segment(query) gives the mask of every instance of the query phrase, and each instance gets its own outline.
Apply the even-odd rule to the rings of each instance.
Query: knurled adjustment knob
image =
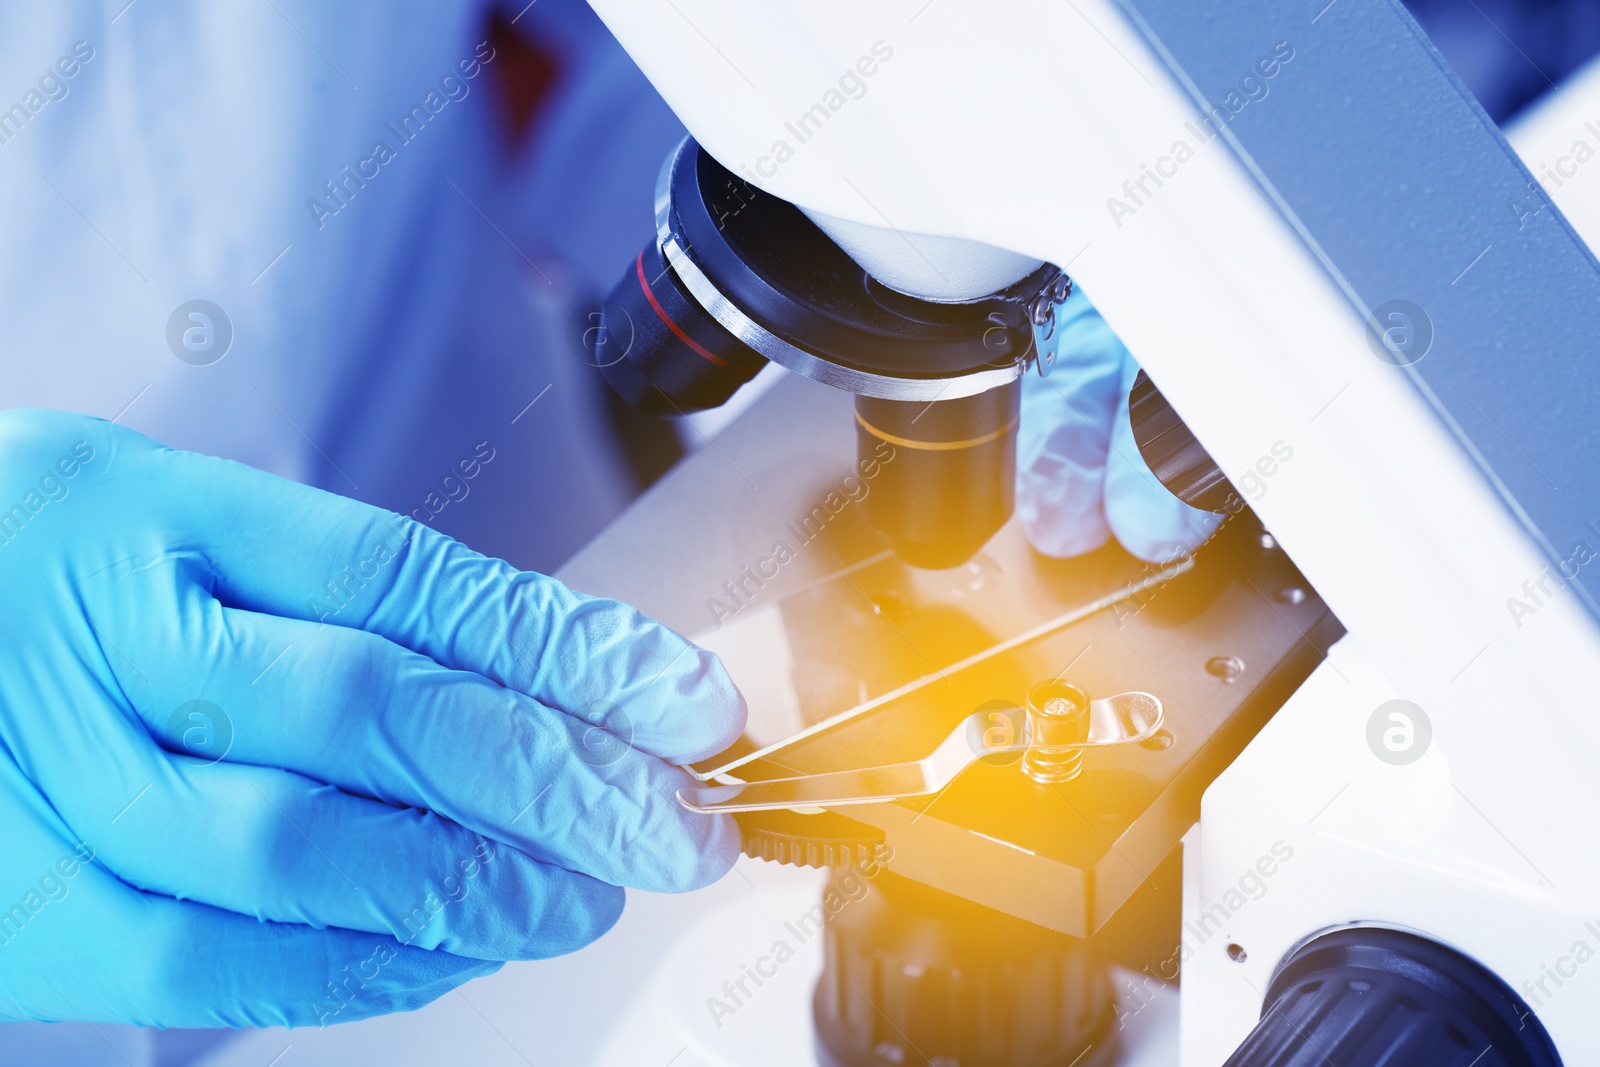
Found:
[[[772,862],[803,867],[824,868],[879,865],[887,861],[888,851],[885,832],[834,812],[802,813],[790,810],[736,813],[734,817],[741,830],[741,850],[747,856]]]
[[[1474,960],[1424,938],[1387,929],[1352,927],[1314,939],[1293,954],[1269,987],[1260,1022],[1224,1067],[1371,1067],[1560,1067],[1561,1061],[1539,1020],[1511,989]]]
[[[1114,992],[1110,976],[1089,941],[1057,933],[883,871],[870,878],[848,868],[834,873],[828,888],[835,904],[825,928],[825,963],[813,1000],[819,1062],[828,1067],[1090,1067],[1113,1063],[1117,1051]]]

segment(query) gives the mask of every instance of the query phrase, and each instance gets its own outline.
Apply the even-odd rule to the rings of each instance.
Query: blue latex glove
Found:
[[[716,658],[622,604],[573,593],[557,582],[481,556],[410,520],[222,460],[173,451],[107,422],[54,411],[0,413],[0,985],[0,1020],[102,1020],[185,1027],[330,1023],[416,1007],[507,960],[563,954],[594,940],[619,917],[626,887],[686,891],[725,874],[739,849],[732,820],[688,814],[674,799],[686,763],[723,750],[742,730],[746,707]]]
[[[1072,557],[1099,548],[1114,536],[1128,552],[1149,562],[1165,562],[1192,552],[1215,532],[1223,517],[1187,506],[1159,483],[1144,461],[1133,438],[1128,416],[1128,394],[1140,368],[1081,292],[1074,292],[1058,311],[1059,353],[1047,379],[1030,370],[1024,377],[1018,464],[1017,510],[1032,544],[1045,555]]]

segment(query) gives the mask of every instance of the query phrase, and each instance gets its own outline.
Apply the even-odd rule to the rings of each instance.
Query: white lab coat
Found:
[[[577,356],[567,319],[576,296],[612,281],[649,233],[653,173],[679,131],[669,112],[585,7],[561,0],[530,6],[516,29],[536,24],[565,62],[525,155],[509,159],[503,149],[485,3],[324,4],[309,0],[224,3],[88,0],[34,7],[0,38],[0,405],[68,408],[119,420],[175,447],[217,454],[423,518],[478,548],[530,567],[553,569],[627,501],[630,480],[603,423],[599,377]],[[174,309],[197,298],[221,307],[234,332],[227,355],[205,366],[176,357],[167,335]],[[459,478],[458,461],[488,451],[495,457],[469,482]]]
[[[80,0],[31,6],[0,33],[0,405],[60,407],[115,419],[175,447],[220,455],[416,516],[478,548],[525,566],[552,570],[628,501],[632,481],[604,423],[600,380],[571,343],[573,302],[612,282],[651,232],[654,173],[682,128],[586,7],[573,0],[542,0],[520,17],[563,61],[525,152],[504,152],[485,2],[371,3]],[[67,1025],[0,1027],[0,1062],[178,1064],[198,1036]],[[229,350],[176,355],[167,328],[176,308],[198,298],[220,306],[233,332]],[[488,454],[472,480],[461,478],[458,460]],[[182,317],[181,334],[204,324]]]

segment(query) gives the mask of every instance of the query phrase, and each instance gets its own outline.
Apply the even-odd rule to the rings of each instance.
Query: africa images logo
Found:
[[[231,319],[220,306],[211,301],[194,298],[181,304],[170,314],[166,328],[166,338],[169,348],[178,359],[195,366],[208,366],[221,360],[230,349],[234,334]]]

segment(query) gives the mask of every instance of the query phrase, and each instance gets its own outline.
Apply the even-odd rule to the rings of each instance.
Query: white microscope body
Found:
[[[834,0],[779,6],[712,0],[591,0],[595,8],[706,150],[731,171],[803,210],[881,281],[932,300],[982,294],[1011,281],[1042,259],[1061,265],[1085,291],[1235,485],[1281,440],[1294,447],[1251,505],[1349,631],[1320,668],[1207,792],[1201,822],[1186,840],[1181,1063],[1201,1067],[1222,1063],[1257,1022],[1267,987],[1287,954],[1318,933],[1355,923],[1414,931],[1476,960],[1526,998],[1568,1064],[1600,1062],[1600,967],[1583,965],[1600,950],[1600,858],[1588,814],[1600,809],[1600,722],[1590,712],[1600,685],[1600,632],[1577,592],[1552,579],[1551,557],[1472,450],[1405,369],[1377,357],[1352,294],[1257,182],[1225,137],[1212,132],[1171,65],[1114,0],[861,3]],[[1364,17],[1371,4],[1346,0],[1347,11],[1306,9],[1302,37],[1264,36],[1257,51],[1287,81],[1326,19]],[[1424,710],[1427,724],[1386,718],[1371,745],[1368,726],[1380,705],[1401,698]]]

